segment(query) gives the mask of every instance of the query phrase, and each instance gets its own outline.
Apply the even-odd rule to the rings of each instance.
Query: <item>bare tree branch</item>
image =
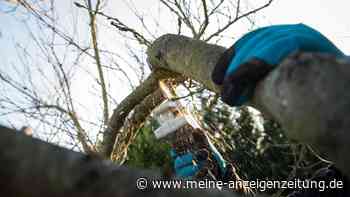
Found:
[[[101,153],[105,158],[110,158],[113,147],[115,143],[116,137],[118,133],[123,126],[126,118],[132,110],[148,96],[158,88],[158,80],[164,78],[172,76],[177,76],[161,69],[157,69],[156,71],[152,72],[148,78],[141,84],[130,94],[122,101],[114,111],[109,121],[108,127],[105,131],[103,136],[103,140],[101,148]]]
[[[136,106],[132,112],[131,116],[125,122],[123,127],[123,131],[119,133],[120,134],[116,138],[113,150],[111,154],[111,160],[119,164],[123,164],[126,158],[129,145],[133,142],[137,134],[137,131],[143,126],[144,122],[154,108],[157,106],[165,99],[161,93],[160,89],[158,89],[146,97],[141,103]]]
[[[198,39],[203,35],[207,28],[209,24],[209,16],[207,7],[206,0],[202,0],[203,10],[205,18],[204,22],[203,23],[200,28],[199,32],[196,37],[196,39]]]
[[[92,10],[91,0],[88,0],[88,9],[90,20],[90,31],[94,50],[95,56],[95,60],[98,72],[99,78],[99,82],[101,86],[102,97],[103,103],[103,116],[104,124],[108,124],[109,114],[109,106],[108,108],[109,103],[107,89],[105,79],[104,80],[103,68],[100,57],[97,39],[97,35],[96,16],[96,12],[98,12],[100,1],[101,0],[98,0],[96,6],[95,11]]]
[[[21,0],[19,1],[18,1],[22,6],[28,10],[30,14],[31,14],[35,17],[41,22],[54,32],[64,40],[71,45],[75,47],[83,53],[88,56],[94,58],[94,56],[87,51],[87,49],[82,47],[70,37],[67,35],[62,31],[48,22],[42,15],[25,0]]]
[[[97,158],[72,151],[26,136],[17,131],[0,126],[0,166],[0,182],[1,186],[0,191],[3,196],[23,196],[38,197],[42,196],[63,197],[78,197],[115,196],[132,197],[136,196],[151,197],[161,197],[163,196],[176,197],[184,196],[193,197],[199,196],[204,197],[235,197],[236,195],[230,192],[215,190],[163,189],[156,189],[152,188],[151,180],[160,180],[164,179],[158,173],[127,168],[122,166],[114,165],[110,162],[101,160]],[[149,181],[149,188],[143,190],[137,189],[136,184],[139,178],[144,178]]]
[[[191,20],[190,16],[186,15],[185,11],[184,10],[178,1],[179,0],[174,0],[174,3],[176,7],[180,13],[184,22],[192,32],[193,37],[197,37],[197,33],[196,29],[191,21]]]
[[[109,20],[113,20],[111,21],[111,25],[112,25],[118,29],[118,30],[126,32],[130,32],[134,37],[141,45],[145,45],[148,46],[151,44],[143,35],[139,33],[134,29],[128,26],[119,20],[118,18],[110,16],[100,11],[96,10],[92,12],[96,15],[97,14],[107,18]],[[90,9],[85,6],[77,2],[74,2],[75,5],[80,8],[88,9]]]
[[[223,32],[227,29],[232,25],[238,21],[252,14],[256,13],[265,8],[269,6],[273,1],[274,0],[269,0],[267,3],[259,7],[249,11],[240,15],[236,13],[236,17],[221,28],[220,27],[217,31],[206,38],[203,40],[207,41],[211,40],[213,37],[217,36]],[[239,14],[240,1],[238,1],[238,5],[237,8]]]
[[[226,49],[217,45],[208,44],[203,41],[197,40],[197,41],[187,37],[183,36],[176,36],[171,34],[167,34],[162,36],[153,42],[152,46],[148,48],[147,53],[148,57],[148,61],[151,65],[161,67],[180,74],[186,77],[193,79],[202,84],[212,91],[219,92],[220,87],[217,86],[212,82],[211,77],[212,70],[213,70],[219,57]]]
[[[162,4],[164,4],[169,10],[175,14],[178,18],[179,19],[185,23],[187,27],[191,30],[193,38],[194,37],[198,34],[197,33],[195,29],[195,28],[190,20],[190,17],[186,16],[186,15],[183,10],[181,6],[178,2],[177,0],[174,0],[173,4],[174,4],[177,9],[177,10],[172,7],[168,2],[164,0],[160,0]]]

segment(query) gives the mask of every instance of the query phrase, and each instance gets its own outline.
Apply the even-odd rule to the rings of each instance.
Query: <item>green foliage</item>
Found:
[[[288,178],[291,170],[290,166],[294,165],[294,162],[290,143],[279,126],[279,125],[270,121],[265,122],[264,127],[264,131],[260,131],[254,128],[254,124],[256,124],[247,110],[242,110],[240,114],[241,115],[237,121],[239,126],[231,135],[232,142],[232,146],[234,146],[234,151],[231,155],[230,159],[237,163],[238,168],[243,176],[248,179],[257,179],[284,180]]]
[[[253,119],[253,116],[257,117],[259,115],[252,115],[249,109],[245,107],[238,109],[230,109],[220,103],[209,109],[204,107],[204,121],[208,124],[221,125],[219,131],[221,135],[219,140],[224,142],[224,146],[219,147],[225,154],[225,158],[235,164],[239,173],[243,178],[251,180],[254,179],[273,179],[275,180],[288,178],[291,170],[290,166],[294,165],[294,159],[291,148],[292,147],[291,143],[284,134],[280,126],[272,121],[263,121],[260,116],[259,119]],[[263,124],[263,128],[259,128],[258,124]],[[237,116],[232,116],[233,112]]]
[[[156,139],[153,133],[153,128],[150,123],[146,125],[146,126],[140,129],[134,143],[130,146],[128,152],[128,156],[126,164],[133,167],[142,168],[152,169],[157,168],[162,168],[163,171],[164,166],[170,166],[170,156],[169,154],[171,146],[167,143]]]
[[[208,97],[202,99],[202,111],[203,120],[210,128],[214,128],[220,134],[217,141],[216,146],[224,155],[225,159],[235,165],[238,173],[244,180],[253,180],[257,179],[264,180],[292,180],[295,178],[308,178],[318,169],[326,165],[322,162],[304,145],[298,144],[289,140],[286,136],[280,125],[273,121],[264,119],[259,115],[252,113],[252,109],[246,107],[238,108],[229,108],[225,105],[214,100],[209,100]],[[263,125],[263,129],[259,127],[259,121]],[[268,191],[271,193],[277,192],[275,191]]]

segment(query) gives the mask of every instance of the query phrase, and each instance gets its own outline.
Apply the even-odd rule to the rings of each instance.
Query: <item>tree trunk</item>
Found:
[[[350,149],[350,134],[347,133],[350,126],[350,61],[347,59],[339,59],[327,54],[318,54],[302,53],[293,55],[288,58],[265,78],[258,86],[255,91],[255,95],[253,99],[253,105],[262,112],[271,116],[282,125],[288,136],[301,142],[309,144],[315,148],[327,158],[334,162],[347,176],[350,176],[350,168],[348,164],[350,161],[350,157],[347,156]],[[211,81],[210,75],[218,59],[225,49],[220,46],[208,44],[202,41],[196,40],[183,36],[167,34],[157,39],[148,50],[148,62],[155,67],[161,67],[184,75],[201,83],[209,89],[215,92],[219,92],[220,88]]]

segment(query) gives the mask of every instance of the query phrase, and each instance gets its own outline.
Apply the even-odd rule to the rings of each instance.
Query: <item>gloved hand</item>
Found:
[[[205,155],[206,150],[202,149],[194,153],[188,152],[185,154],[180,155],[176,154],[175,150],[173,149],[169,152],[174,161],[174,165],[176,176],[182,178],[189,180],[199,178],[201,181],[204,176],[200,175],[203,169],[203,168],[207,167],[208,161]],[[220,180],[224,182],[235,181],[241,180],[236,171],[235,167],[230,163],[227,164],[221,155],[213,145],[212,143],[209,143],[209,147],[212,152],[214,159],[216,163],[219,167],[218,174],[215,178],[216,180]],[[249,188],[244,186],[245,185],[241,185],[237,188],[234,188],[234,191],[244,194],[246,196],[254,196],[254,192]]]
[[[210,162],[215,162],[219,167],[218,172],[219,170],[220,178],[224,173],[225,175],[226,167],[226,163],[222,156],[213,145],[213,144],[209,142],[209,147],[215,161],[212,161],[208,160],[209,154],[207,150],[203,149],[199,150],[195,153],[189,152],[179,155],[176,153],[174,149],[172,149],[170,153],[174,161],[174,167],[176,175],[177,176],[183,178],[191,179],[197,176],[197,174],[201,169],[210,165]]]
[[[306,52],[323,52],[342,57],[345,57],[344,53],[319,32],[303,24],[296,24],[292,25],[277,25],[260,28],[249,33],[241,38],[229,49],[221,56],[212,73],[212,81],[218,85],[222,85],[221,95],[224,102],[232,106],[239,106],[250,100],[252,97],[256,86],[274,67],[279,65],[284,59],[292,53],[301,51]]]
[[[266,63],[262,60],[256,59],[258,58],[254,58],[246,63],[242,64],[233,72],[224,77],[221,93],[221,97],[222,101],[231,106],[240,106],[244,104],[252,98],[254,93],[255,88],[259,81],[263,79],[274,67]]]
[[[174,168],[176,176],[178,177],[191,179],[196,175],[200,168],[199,163],[195,163],[196,160],[194,155],[193,154],[189,152],[185,154],[179,155],[178,156],[173,148],[170,153],[173,159],[174,163]]]

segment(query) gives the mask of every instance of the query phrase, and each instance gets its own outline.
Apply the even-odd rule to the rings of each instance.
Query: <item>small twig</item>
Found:
[[[240,0],[237,0],[237,3],[236,14],[235,18],[238,18],[240,11]]]
[[[244,18],[261,10],[269,6],[273,1],[274,0],[269,0],[267,3],[262,6],[247,12],[241,15],[237,15],[237,13],[236,12],[236,17],[232,20],[227,23],[224,27],[218,29],[215,33],[211,34],[208,38],[205,39],[205,41],[208,41],[214,37],[219,35],[219,34],[223,32],[233,24],[240,20],[240,19]]]
[[[172,98],[171,100],[178,100],[183,99],[189,97],[191,97],[196,94],[203,92],[205,89],[203,88],[198,89],[200,90],[194,91],[189,91],[191,92],[186,95]]]
[[[105,17],[108,20],[113,20],[111,21],[111,25],[112,25],[118,29],[118,30],[126,32],[130,32],[139,43],[143,45],[150,46],[151,44],[151,42],[146,39],[143,35],[139,33],[134,29],[129,27],[120,21],[118,18],[110,16],[100,11],[96,10],[92,13]],[[87,7],[77,2],[74,2],[75,5],[79,8],[89,9]]]
[[[203,35],[209,24],[209,17],[207,7],[206,0],[202,0],[203,10],[205,19],[203,23],[200,28],[199,32],[196,37],[196,39],[198,39]]]
[[[191,30],[193,38],[194,37],[196,37],[197,33],[193,25],[189,19],[188,15],[187,17],[186,15],[181,7],[181,6],[176,0],[174,4],[178,10],[178,11],[176,10],[172,7],[165,1],[164,0],[160,0],[161,3],[165,5],[168,9],[176,15],[177,15],[180,20],[184,22],[187,27]]]
[[[325,159],[321,156],[309,145],[307,145],[307,148],[311,151],[313,155],[319,159],[321,161],[329,164],[333,164],[335,162],[330,161]]]

